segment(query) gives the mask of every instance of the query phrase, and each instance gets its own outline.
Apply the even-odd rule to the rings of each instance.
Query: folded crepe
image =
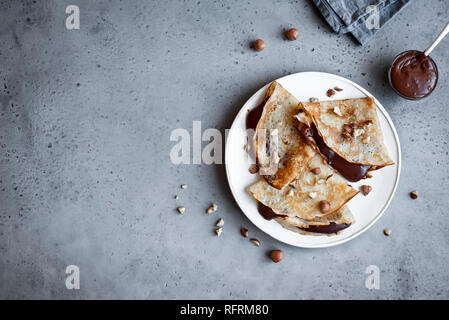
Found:
[[[258,201],[264,205],[272,209],[274,213],[280,216],[291,218],[296,218],[309,221],[324,218],[339,210],[343,206],[359,192],[353,188],[335,171],[326,163],[320,154],[316,154],[312,159],[304,168],[295,180],[281,190],[278,190],[262,179],[248,187],[248,192]],[[320,201],[327,200],[330,205],[330,210],[324,213],[320,212]],[[310,171],[316,168],[320,168],[320,173],[316,175]]]
[[[298,113],[299,107],[297,99],[288,92],[278,83],[274,81],[269,86],[265,94],[263,111],[260,119],[257,125],[254,140],[257,162],[260,170],[259,171],[273,187],[280,190],[292,181],[301,171],[315,153],[313,149],[305,140],[297,129],[297,121],[294,116]]]
[[[299,121],[299,128],[303,135],[315,149],[323,154],[328,162],[350,181],[357,181],[366,176],[368,171],[375,170],[394,164],[389,155],[383,141],[383,136],[379,123],[373,97],[364,98],[304,103],[299,103],[299,112],[296,117]],[[329,158],[329,153],[333,158],[333,152],[337,154],[334,162],[349,162],[349,167],[346,173],[335,166]],[[348,171],[361,169],[356,175]],[[331,150],[325,151],[326,147]]]
[[[296,217],[278,217],[274,219],[285,228],[289,230],[303,234],[314,234],[318,235],[325,234],[337,234],[342,230],[347,228],[355,222],[355,220],[349,208],[345,204],[342,208],[328,216],[310,221],[301,219]]]

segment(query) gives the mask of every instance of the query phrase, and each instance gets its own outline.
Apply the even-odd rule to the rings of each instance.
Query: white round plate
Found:
[[[239,206],[252,223],[271,236],[285,243],[299,247],[312,248],[320,248],[333,246],[341,244],[354,238],[370,228],[384,213],[392,199],[399,181],[401,162],[400,144],[396,130],[391,119],[379,101],[375,99],[379,121],[383,132],[384,141],[390,155],[395,164],[372,172],[373,178],[352,184],[357,190],[360,185],[368,183],[373,188],[370,194],[365,197],[360,193],[347,204],[355,217],[356,222],[339,234],[331,236],[323,235],[302,235],[284,228],[274,220],[270,221],[266,220],[258,213],[256,201],[247,193],[246,188],[259,179],[258,174],[250,174],[248,170],[250,166],[248,154],[244,149],[246,142],[246,114],[261,102],[268,84],[253,95],[244,105],[237,115],[227,136],[225,154],[225,161],[228,180],[232,192]],[[310,97],[315,97],[321,100],[329,100],[325,92],[330,88],[339,87],[344,90],[336,93],[332,98],[336,100],[372,96],[369,92],[353,82],[342,77],[331,74],[319,72],[303,72],[290,75],[276,80],[280,84],[300,101],[308,102]]]

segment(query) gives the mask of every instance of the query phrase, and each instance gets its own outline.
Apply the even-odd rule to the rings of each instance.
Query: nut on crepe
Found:
[[[278,215],[301,219],[310,221],[330,215],[338,210],[359,192],[347,184],[347,182],[324,161],[320,154],[316,154],[304,169],[291,184],[280,190],[273,187],[268,183],[262,179],[252,185],[248,188],[248,192],[257,200],[270,208]],[[320,200],[327,200],[330,204],[330,210],[325,213],[320,212],[319,207]],[[321,172],[318,176],[310,172],[312,168],[321,168]]]
[[[355,164],[372,166],[369,170],[376,170],[386,166],[394,164],[389,155],[383,141],[383,137],[377,115],[374,99],[370,97],[363,98],[340,100],[324,101],[312,103],[299,103],[299,109],[305,111],[298,114],[297,117],[301,124],[311,128],[312,122],[316,127],[319,134],[323,139],[326,145],[336,153],[347,161]]]
[[[260,119],[257,125],[254,140],[257,161],[260,169],[260,174],[265,176],[268,182],[275,188],[279,190],[283,188],[295,178],[309,161],[315,153],[299,132],[296,126],[297,120],[293,117],[298,113],[299,107],[297,99],[293,96],[278,83],[274,81],[269,86],[264,98],[265,102],[263,111]]]

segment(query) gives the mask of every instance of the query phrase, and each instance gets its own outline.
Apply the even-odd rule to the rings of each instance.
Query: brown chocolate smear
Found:
[[[308,137],[312,137],[315,141],[315,142],[321,153],[325,158],[330,166],[331,166],[335,169],[343,176],[348,180],[352,182],[356,182],[360,180],[365,177],[371,166],[367,165],[362,165],[356,164],[349,162],[340,156],[335,152],[327,146],[322,137],[320,136],[314,123],[313,122],[311,127],[305,129],[304,134]]]
[[[250,111],[248,112],[246,120],[246,128],[256,130],[257,125],[262,115],[266,101],[266,98],[263,102],[256,107]]]
[[[311,225],[306,228],[302,228],[298,227],[300,229],[308,232],[319,233],[328,234],[337,233],[342,230],[348,228],[351,224],[346,223],[338,224],[335,223],[331,221],[329,225]]]
[[[422,98],[428,96],[433,91],[436,86],[438,78],[438,70],[433,60],[429,56],[425,56],[421,51],[411,50],[403,53],[396,58],[390,68],[390,80],[393,87],[399,94],[407,98],[414,99]]]
[[[271,220],[274,218],[279,217],[279,215],[278,215],[269,207],[260,202],[258,202],[258,210],[261,215],[267,220]]]
[[[297,227],[300,229],[308,232],[328,234],[337,233],[342,230],[350,226],[351,224],[344,223],[342,224],[336,224],[332,222],[328,225],[311,225],[307,228],[303,228]],[[277,217],[282,217],[285,215],[278,215],[269,207],[258,201],[258,210],[261,215],[267,220],[271,220]]]

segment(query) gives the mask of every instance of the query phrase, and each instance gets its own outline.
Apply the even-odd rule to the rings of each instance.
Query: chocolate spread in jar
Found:
[[[419,99],[428,96],[433,91],[436,86],[438,78],[438,71],[436,65],[433,60],[422,52],[414,50],[410,50],[403,53],[396,57],[391,66],[389,72],[389,79],[392,87],[402,96],[409,99]]]
[[[371,166],[367,165],[362,165],[356,164],[349,162],[340,156],[335,152],[327,146],[322,137],[320,136],[314,123],[312,123],[312,126],[305,129],[303,134],[307,137],[312,137],[321,153],[325,158],[329,165],[335,169],[343,176],[348,180],[352,182],[356,182],[360,180],[365,177]]]

